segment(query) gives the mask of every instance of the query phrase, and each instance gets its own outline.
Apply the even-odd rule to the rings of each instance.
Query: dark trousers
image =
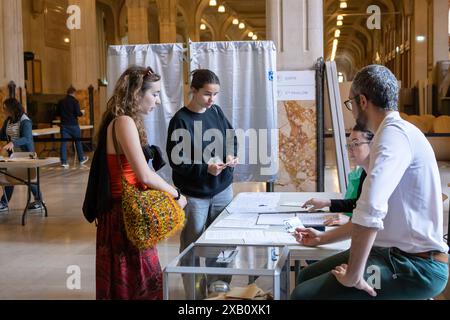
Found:
[[[319,261],[304,269],[299,274],[296,287],[291,294],[291,299],[298,300],[323,299],[350,299],[354,300],[371,299],[426,299],[434,297],[441,293],[447,284],[448,274],[448,264],[436,261],[431,258],[427,259],[414,256],[407,256],[394,248],[373,247],[367,260],[365,278],[370,284],[372,280],[376,280],[375,274],[379,280],[374,282],[379,285],[375,289],[377,293],[377,297],[372,297],[364,291],[354,288],[346,287],[339,283],[331,272],[335,267],[344,263],[348,263],[349,255],[349,250]],[[374,270],[378,270],[376,275]]]
[[[81,136],[81,131],[78,125],[74,125],[68,126],[62,125],[60,131],[62,140],[63,139],[74,139],[75,141],[76,151],[78,156],[78,160],[81,162],[84,158],[84,155],[82,145],[80,140],[79,140]],[[60,153],[61,163],[67,163],[67,141],[63,141],[61,142]]]
[[[5,192],[0,201],[6,205],[7,201],[9,202],[12,196],[14,190],[14,186],[6,186],[5,188]],[[42,199],[41,194],[38,194],[38,189],[36,185],[32,185],[30,188],[33,195],[34,195],[35,201],[39,201]]]

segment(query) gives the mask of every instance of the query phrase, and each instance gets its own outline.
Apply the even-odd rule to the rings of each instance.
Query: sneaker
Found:
[[[43,208],[41,201],[35,201],[33,202],[28,205],[28,209],[31,210],[39,210]]]
[[[67,163],[61,163],[61,167],[65,168],[69,168],[69,164]]]
[[[83,159],[83,160],[80,161],[80,165],[82,165],[86,163],[89,159],[88,155],[87,157],[86,155]]]
[[[0,212],[7,211],[8,209],[8,207],[5,203],[1,202],[0,203]]]

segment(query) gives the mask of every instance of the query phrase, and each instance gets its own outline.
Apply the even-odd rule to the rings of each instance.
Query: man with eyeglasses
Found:
[[[315,246],[351,238],[351,246],[349,250],[318,262],[300,272],[297,286],[291,295],[291,299],[427,299],[438,295],[445,288],[448,278],[448,247],[443,239],[443,213],[440,178],[434,152],[424,135],[413,125],[401,119],[397,110],[398,90],[396,77],[385,67],[380,65],[371,65],[362,69],[355,77],[350,92],[350,99],[345,102],[346,107],[351,109],[357,123],[375,133],[371,146],[369,170],[351,221],[345,225],[323,233],[313,229],[298,228],[294,234],[298,242],[307,246]]]

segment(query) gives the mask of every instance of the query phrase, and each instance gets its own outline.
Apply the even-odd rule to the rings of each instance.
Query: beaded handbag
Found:
[[[185,219],[185,213],[173,197],[166,192],[152,189],[141,190],[137,187],[129,183],[123,175],[121,176],[122,196],[122,208],[124,224],[127,236],[131,243],[141,250],[154,246],[160,241],[166,238],[183,226]],[[117,155],[118,146],[114,128],[115,124],[113,122],[113,136],[114,146]],[[119,154],[118,159],[120,167],[122,168],[122,164]]]

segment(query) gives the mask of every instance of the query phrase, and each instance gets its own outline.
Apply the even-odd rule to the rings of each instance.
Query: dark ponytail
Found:
[[[206,69],[198,69],[191,72],[192,78],[191,84],[191,88],[195,88],[197,90],[201,89],[206,84],[215,84],[220,85],[220,82],[218,77],[215,73],[210,70]]]

